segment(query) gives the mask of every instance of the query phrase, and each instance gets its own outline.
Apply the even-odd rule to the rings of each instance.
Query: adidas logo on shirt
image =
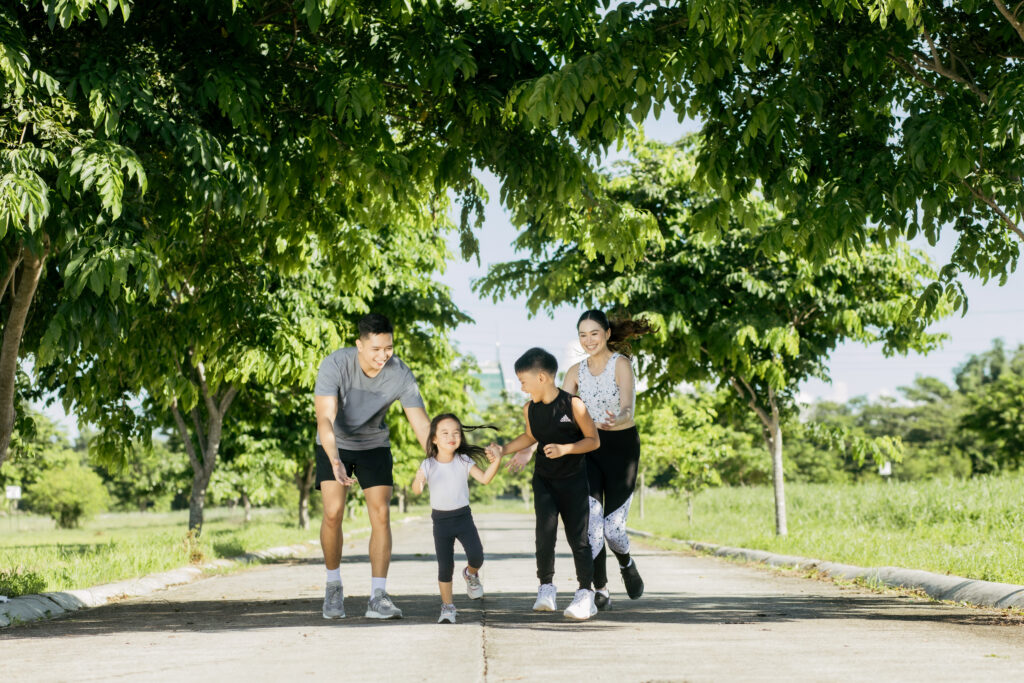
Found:
[[[571,418],[567,415],[563,415],[559,421],[559,422],[564,423],[570,423],[572,422]]]

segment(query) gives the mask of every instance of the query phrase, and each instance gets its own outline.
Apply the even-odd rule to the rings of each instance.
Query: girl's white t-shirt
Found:
[[[468,482],[469,471],[474,464],[473,460],[464,454],[456,453],[452,461],[445,463],[440,462],[434,458],[425,458],[418,469],[423,470],[429,490],[431,507],[433,510],[449,511],[468,506],[470,502]]]

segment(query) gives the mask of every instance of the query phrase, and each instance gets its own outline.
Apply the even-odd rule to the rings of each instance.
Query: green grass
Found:
[[[318,537],[318,522],[313,519],[310,530],[301,530],[295,526],[293,513],[279,510],[253,510],[253,522],[245,524],[242,509],[210,509],[206,511],[203,533],[193,546],[186,541],[187,511],[164,513],[109,513],[85,522],[80,529],[56,529],[51,519],[26,515],[0,518],[0,588],[0,594],[12,595],[29,592],[25,587],[39,588],[38,576],[45,591],[75,589],[135,577],[219,558],[228,558],[271,547],[305,542]],[[366,525],[365,515],[352,520],[353,529]]]
[[[764,550],[863,566],[896,566],[999,582],[1024,584],[1024,477],[1015,475],[958,480],[937,480],[911,483],[887,482],[840,485],[786,484],[789,536],[775,537],[773,496],[771,487],[722,488],[706,491],[695,498],[693,523],[687,523],[686,504],[683,499],[657,492],[645,497],[645,518],[640,518],[638,502],[634,500],[629,526],[663,536]]]

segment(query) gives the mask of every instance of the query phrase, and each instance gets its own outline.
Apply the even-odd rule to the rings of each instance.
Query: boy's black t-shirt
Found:
[[[571,403],[573,396],[560,388],[557,396],[551,403],[531,402],[528,407],[528,414],[531,433],[538,441],[535,457],[535,474],[551,479],[560,479],[570,477],[583,471],[585,466],[585,454],[568,454],[554,460],[544,454],[544,446],[548,444],[571,444],[585,438],[574,417]]]

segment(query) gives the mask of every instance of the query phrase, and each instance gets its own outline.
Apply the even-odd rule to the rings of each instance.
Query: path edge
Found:
[[[1024,585],[1001,583],[896,567],[862,567],[791,555],[783,555],[760,550],[732,547],[696,541],[668,538],[627,527],[627,533],[638,537],[686,545],[695,550],[720,557],[735,558],[782,568],[795,568],[819,572],[835,579],[852,580],[861,579],[869,583],[880,584],[890,587],[921,590],[934,599],[997,608],[1024,608]]]

